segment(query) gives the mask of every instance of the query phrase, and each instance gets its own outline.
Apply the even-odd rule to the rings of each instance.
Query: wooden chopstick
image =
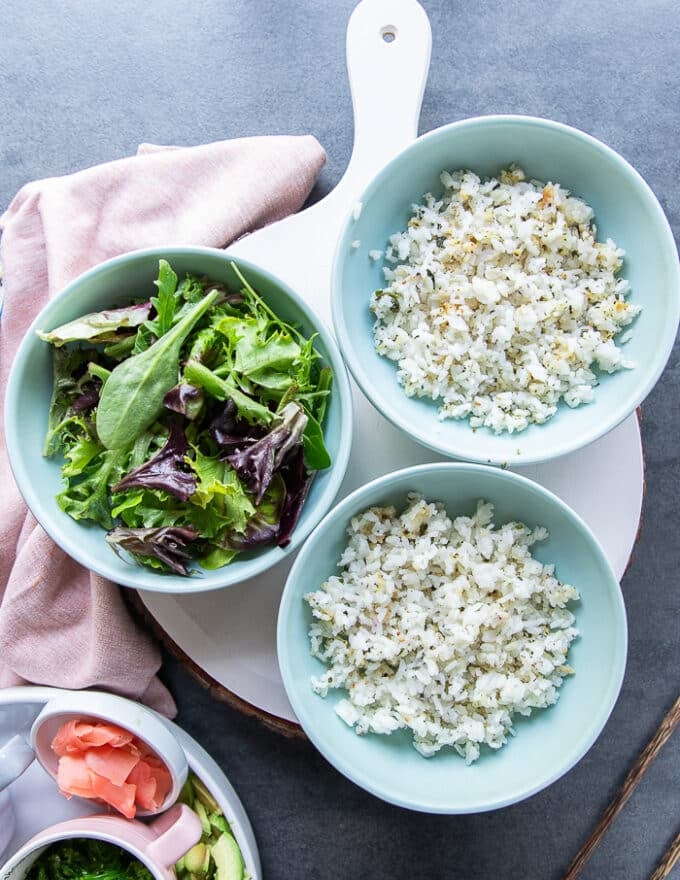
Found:
[[[650,878],[650,880],[662,880],[668,876],[680,857],[680,833],[678,833]]]
[[[647,770],[680,721],[680,695],[662,721],[652,738],[639,756],[612,800],[603,813],[597,825],[573,860],[562,880],[574,880],[579,874],[613,821],[622,809]],[[653,874],[654,880],[659,880],[667,875],[677,860],[680,841],[676,838],[657,870],[664,869],[667,873]],[[669,856],[674,860],[669,865],[667,861]],[[667,870],[663,868],[664,864],[668,864]]]

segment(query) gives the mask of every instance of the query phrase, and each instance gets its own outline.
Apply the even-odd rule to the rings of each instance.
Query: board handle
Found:
[[[340,185],[343,190],[348,186],[361,189],[382,166],[416,137],[423,95],[429,68],[431,48],[431,30],[427,15],[417,0],[362,0],[352,13],[347,27],[346,50],[347,66],[354,113],[354,145],[349,165]]]

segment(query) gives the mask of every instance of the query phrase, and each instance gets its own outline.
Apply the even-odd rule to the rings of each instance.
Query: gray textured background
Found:
[[[205,0],[199,3],[120,0],[113,5],[90,1],[4,0],[0,14],[0,208],[28,179],[58,174],[131,153],[140,141],[192,144],[247,134],[312,132],[330,154],[314,194],[317,198],[335,186],[349,158],[352,139],[351,106],[344,65],[344,31],[354,0]],[[677,347],[664,375],[642,409],[648,482],[642,534],[623,584],[630,624],[630,653],[622,694],[604,733],[586,757],[562,780],[522,804],[490,814],[453,818],[418,815],[383,804],[339,776],[306,742],[285,740],[211,699],[174,660],[167,660],[164,674],[179,702],[179,722],[215,756],[235,785],[253,822],[267,878],[463,878],[467,880],[559,878],[678,692],[680,646],[677,531],[680,416],[677,393],[680,366]],[[678,237],[680,226],[678,140],[680,117],[680,14],[675,0],[502,0],[423,0],[433,29],[432,63],[421,119],[421,131],[467,116],[501,111],[543,115],[581,128],[613,146],[643,174],[661,201]],[[646,878],[679,828],[680,735],[675,735],[583,873],[585,880]]]

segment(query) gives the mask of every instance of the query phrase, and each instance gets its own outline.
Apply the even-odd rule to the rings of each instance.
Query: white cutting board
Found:
[[[305,211],[258,231],[229,247],[230,253],[254,261],[292,286],[331,327],[330,286],[332,260],[341,225],[376,172],[416,137],[421,104],[429,66],[431,39],[428,17],[416,0],[362,0],[353,12],[347,29],[347,64],[354,109],[354,149],[345,175],[329,195]],[[291,558],[253,580],[220,591],[187,596],[140,592],[143,603],[174,643],[216,683],[258,709],[283,720],[296,721],[280,680],[276,656],[276,619],[280,595],[291,563]],[[583,450],[548,463],[516,469],[553,491],[582,516],[600,540],[619,578],[626,568],[638,532],[643,492],[644,464],[637,416],[633,415],[609,434]],[[368,480],[398,468],[443,459],[409,440],[378,414],[352,382],[355,403],[353,448],[339,498]]]

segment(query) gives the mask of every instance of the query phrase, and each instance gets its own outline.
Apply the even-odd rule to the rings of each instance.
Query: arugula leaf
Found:
[[[317,391],[318,397],[316,400],[314,415],[319,424],[323,423],[324,418],[333,378],[333,374],[330,367],[324,366],[319,372],[319,376],[317,382]]]
[[[88,365],[88,372],[91,376],[100,380],[103,386],[111,375],[111,371],[100,365],[95,362],[90,362]]]
[[[159,338],[165,334],[173,325],[177,303],[176,295],[178,277],[166,260],[160,259],[158,279],[154,282],[159,292],[157,297],[152,297],[151,302],[156,311],[156,317],[152,324],[155,335]]]
[[[151,328],[146,323],[145,325],[140,326],[134,339],[134,344],[132,350],[132,356],[139,354],[148,349],[152,345],[155,340],[155,335]]]
[[[193,303],[200,301],[204,294],[204,287],[200,280],[197,276],[187,273],[184,279],[177,287],[177,296],[186,302]]]

